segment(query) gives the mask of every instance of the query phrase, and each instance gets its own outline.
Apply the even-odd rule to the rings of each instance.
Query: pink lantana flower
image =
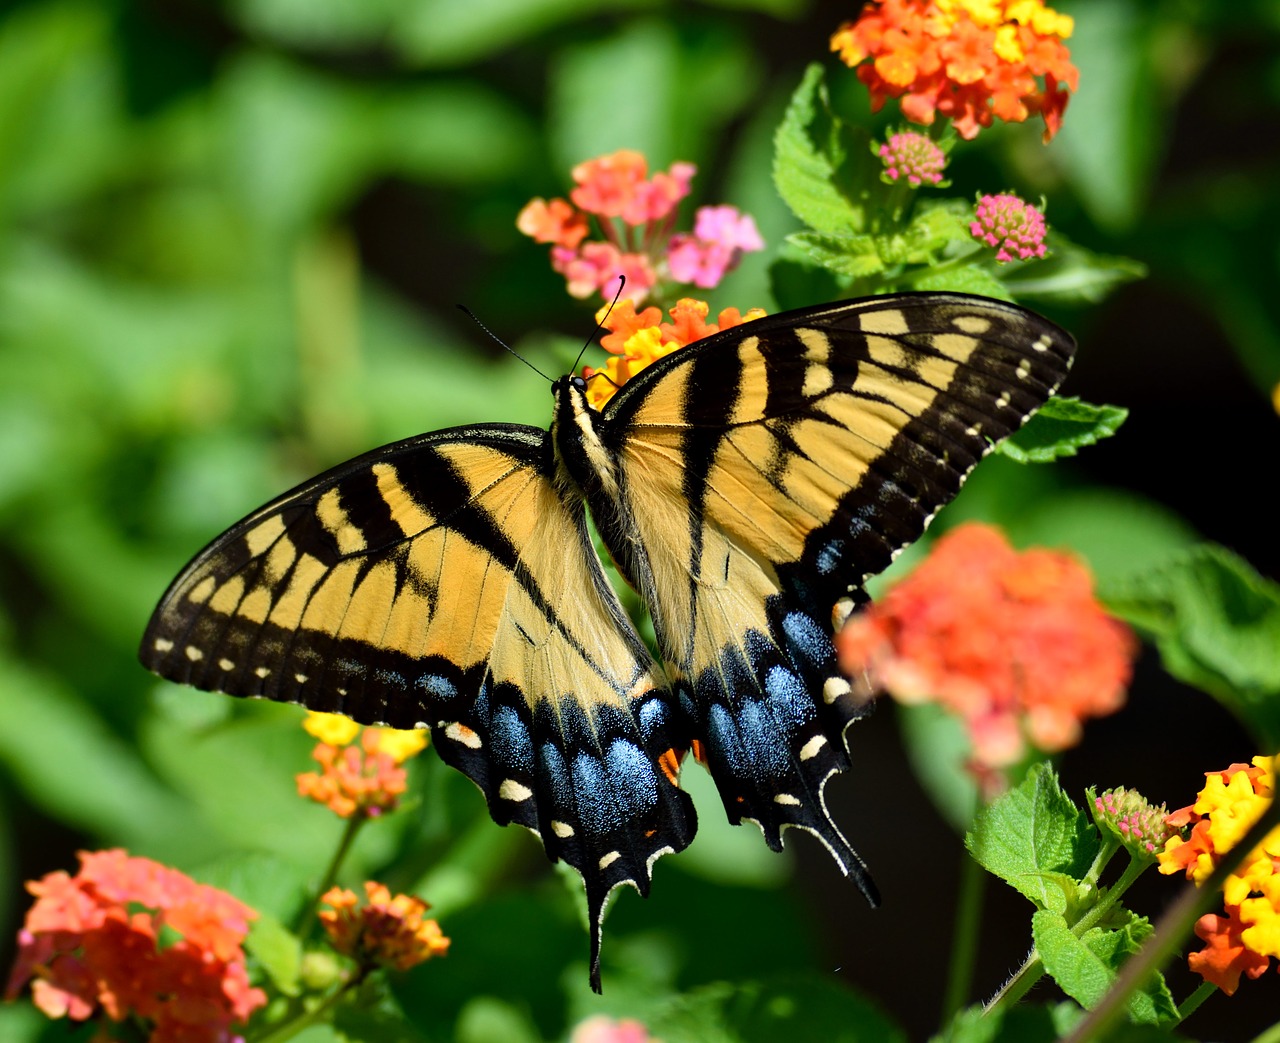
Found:
[[[666,257],[669,275],[676,281],[707,288],[716,286],[727,272],[738,264],[744,252],[760,250],[764,245],[753,218],[728,205],[703,207],[697,211],[694,234],[673,236]]]
[[[1045,242],[1047,231],[1044,217],[1040,210],[1012,194],[983,195],[979,200],[970,229],[973,236],[997,250],[996,259],[1000,263],[1044,257],[1047,253]]]
[[[645,156],[632,150],[623,150],[578,164],[572,171],[576,183],[569,200],[536,198],[524,206],[517,219],[517,227],[536,241],[551,244],[552,268],[565,276],[569,294],[583,299],[597,293],[610,300],[618,288],[618,276],[626,276],[626,294],[637,304],[667,281],[713,288],[739,261],[744,252],[764,248],[753,219],[730,206],[704,207],[698,212],[694,233],[673,234],[678,203],[689,194],[696,167],[683,161],[650,176]],[[589,238],[594,228],[599,236]]]

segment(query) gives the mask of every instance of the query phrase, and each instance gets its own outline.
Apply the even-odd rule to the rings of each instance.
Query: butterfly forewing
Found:
[[[624,615],[590,544],[581,501],[563,499],[551,479],[551,456],[545,431],[494,425],[443,432],[378,450],[316,479],[251,515],[200,553],[171,586],[149,625],[140,654],[146,666],[173,680],[241,696],[262,696],[399,728],[431,727],[440,755],[479,784],[497,822],[516,821],[538,832],[552,858],[564,858],[584,876],[596,923],[608,890],[626,881],[647,893],[651,863],[658,854],[686,847],[695,829],[691,804],[659,765],[666,750],[689,743],[672,710],[665,677]]]
[[[621,503],[601,532],[630,544],[617,554],[653,610],[658,642],[670,672],[693,691],[695,724],[730,818],[757,820],[773,847],[789,825],[816,832],[845,868],[867,886],[860,863],[827,814],[821,792],[829,775],[848,766],[844,730],[863,710],[837,671],[830,643],[833,604],[863,599],[862,584],[921,534],[938,509],[953,497],[976,462],[1046,400],[1065,376],[1074,346],[1065,332],[1020,308],[962,295],[899,295],[792,313],[726,331],[671,356],[627,385],[606,408],[607,439],[623,462]]]

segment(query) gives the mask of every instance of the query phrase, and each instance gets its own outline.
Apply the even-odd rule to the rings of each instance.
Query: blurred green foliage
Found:
[[[318,878],[341,830],[335,818],[295,798],[292,777],[310,766],[296,711],[177,689],[143,673],[133,652],[153,603],[187,557],[236,518],[298,480],[378,443],[479,418],[545,423],[547,388],[452,308],[461,301],[544,371],[567,367],[591,322],[513,225],[526,198],[563,193],[571,164],[622,146],[700,164],[696,202],[730,202],[751,212],[773,245],[798,227],[771,185],[772,135],[807,62],[824,59],[827,34],[857,7],[792,0],[594,0],[236,0],[228,3],[46,0],[4,4],[0,22],[0,801],[0,934],[11,939],[27,903],[20,881],[72,865],[74,849],[116,845],[170,863],[288,918]],[[956,159],[957,189],[1045,194],[1050,223],[1090,249],[1138,258],[1152,280],[1096,311],[1053,312],[1082,337],[1081,394],[1131,407],[1135,419],[1097,455],[1131,435],[1143,455],[1094,471],[985,465],[945,521],[978,514],[1004,523],[1016,540],[1075,546],[1113,584],[1207,532],[1275,575],[1274,521],[1255,518],[1280,431],[1266,398],[1280,379],[1276,125],[1280,117],[1275,4],[1076,0],[1073,51],[1083,84],[1049,150],[1028,127],[995,127]],[[661,864],[650,902],[622,894],[606,926],[604,1001],[586,991],[585,942],[574,890],[549,871],[534,839],[493,826],[474,787],[428,755],[413,767],[417,806],[364,831],[350,867],[432,900],[456,947],[448,959],[413,971],[378,1002],[406,1010],[424,1040],[558,1039],[576,1019],[601,1010],[639,1015],[666,1039],[893,1039],[845,984],[862,984],[918,1035],[934,1024],[928,970],[908,961],[922,927],[902,905],[841,935],[856,899],[826,866],[801,874],[702,798],[701,831],[690,852]],[[1204,699],[1201,746],[1181,753],[1186,792],[1149,794],[1178,805],[1202,772],[1254,753]],[[764,257],[752,257],[711,296],[713,306],[775,306]],[[840,800],[860,812],[884,794],[865,789],[905,775],[900,749],[873,750]],[[1274,630],[1275,602],[1248,576],[1205,571],[1205,582],[1232,582],[1261,642]],[[66,1038],[63,1030],[19,1006],[0,1009],[0,1039]],[[1165,642],[1180,588],[1128,585]],[[1210,633],[1202,657],[1175,674],[1211,688],[1235,667]],[[348,1039],[402,1039],[376,1003],[341,1028]],[[851,73],[828,68],[842,110],[879,129]],[[877,847],[909,845],[929,809],[920,801]],[[1099,761],[1098,784],[1122,782],[1123,761]],[[813,278],[784,291],[819,301],[824,285]],[[993,958],[1008,964],[1026,944],[1021,934]]]

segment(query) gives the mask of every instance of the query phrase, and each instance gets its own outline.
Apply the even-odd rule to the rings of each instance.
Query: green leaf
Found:
[[[1001,279],[1019,301],[1028,298],[1065,304],[1098,303],[1123,284],[1147,277],[1146,265],[1129,258],[1097,254],[1066,240],[1056,231],[1050,230],[1049,243],[1053,252],[1045,259],[1011,266]]]
[[[258,916],[252,923],[245,944],[247,951],[257,960],[276,987],[285,995],[294,996],[300,992],[299,977],[302,954],[301,941],[275,917],[259,911]]]
[[[1091,445],[1113,435],[1128,417],[1128,410],[1121,407],[1091,404],[1074,397],[1054,396],[1019,431],[998,445],[999,451],[1020,463],[1045,463],[1061,457],[1076,455],[1080,447]]]
[[[772,1043],[779,1039],[813,1039],[836,1043],[899,1043],[906,1035],[868,1000],[842,987],[805,976],[780,975],[763,981],[738,984],[716,983],[679,995],[666,1007],[645,1018],[652,1035],[669,1043]]]
[[[1014,298],[1005,285],[979,262],[954,268],[930,269],[910,278],[909,289],[924,291],[943,291],[969,293],[1012,302]]]
[[[1061,789],[1051,766],[1047,764],[1034,765],[1020,785],[980,811],[966,839],[966,847],[982,866],[1014,887],[1038,907],[1063,911],[1071,904],[1065,880],[1082,881],[1099,848],[1099,837],[1087,814],[1077,808]]]
[[[528,1012],[493,996],[479,996],[471,999],[463,1008],[459,1015],[454,1036],[456,1043],[490,1043],[497,1040],[508,1041],[512,1043],[542,1043],[543,1037],[531,1021]]]
[[[915,776],[945,820],[960,834],[972,825],[979,799],[976,780],[965,766],[972,754],[972,744],[964,724],[958,716],[935,704],[895,705],[894,709]]]
[[[780,255],[769,267],[770,291],[779,308],[783,310],[807,306],[816,302],[835,300],[845,295],[844,290],[831,271],[819,264],[812,256],[796,247],[784,242]]]
[[[888,263],[909,264],[932,264],[939,253],[949,245],[956,242],[966,242],[971,239],[966,220],[972,210],[963,200],[945,200],[923,203],[915,211],[909,224],[901,234],[885,238],[880,244],[880,251]]]
[[[1004,525],[1017,546],[1041,545],[1068,547],[1086,559],[1100,588],[1163,563],[1201,541],[1193,529],[1176,514],[1155,501],[1117,489],[1088,487],[1051,491],[1036,496],[1032,504],[1012,505],[1015,515]]]
[[[855,278],[876,274],[885,268],[877,250],[876,238],[867,234],[801,232],[787,236],[787,242],[807,252],[813,260],[829,271],[839,275]]]
[[[1265,750],[1280,745],[1280,586],[1259,575],[1247,562],[1223,547],[1206,543],[1144,573],[1106,587],[1101,593],[1111,612],[1153,634],[1165,667],[1172,675],[1211,694],[1246,725]]]
[[[809,227],[819,232],[838,233],[860,232],[865,226],[866,216],[860,190],[850,172],[851,156],[867,156],[865,145],[861,150],[856,142],[847,143],[845,126],[830,110],[822,65],[814,63],[807,68],[801,83],[794,94],[776,134],[773,172],[776,189],[794,214]]]
[[[1061,914],[1041,909],[1032,916],[1033,941],[1047,972],[1067,994],[1089,1009],[1095,1007],[1114,984],[1120,967],[1138,948],[1151,929],[1146,920],[1129,914],[1129,922],[1120,929],[1093,928],[1078,938]],[[1158,974],[1129,996],[1128,1011],[1130,1019],[1141,1024],[1154,1024],[1176,1020],[1177,1009],[1162,978]]]

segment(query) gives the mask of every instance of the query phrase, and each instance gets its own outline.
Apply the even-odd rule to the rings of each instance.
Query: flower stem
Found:
[[[964,1006],[971,990],[978,939],[978,931],[983,902],[984,869],[967,852],[963,852],[948,978],[942,1006],[942,1023],[945,1027]]]
[[[282,1043],[323,1018],[348,993],[360,985],[368,972],[362,968],[349,980],[312,1008],[303,1010],[296,1016],[261,1036],[254,1039],[251,1043]]]
[[[1179,1021],[1183,1021],[1198,1009],[1198,1008],[1209,996],[1218,991],[1217,986],[1208,981],[1203,981],[1200,985],[1178,1008]],[[1253,1043],[1260,1043],[1265,1040],[1269,1043],[1277,1043],[1280,1039],[1280,1023],[1277,1023],[1257,1038]]]
[[[316,921],[315,912],[321,898],[335,883],[342,863],[349,852],[360,828],[367,820],[366,816],[357,812],[347,819],[343,834],[312,901],[301,911],[299,920],[295,925],[295,932],[300,942],[306,942]]]

